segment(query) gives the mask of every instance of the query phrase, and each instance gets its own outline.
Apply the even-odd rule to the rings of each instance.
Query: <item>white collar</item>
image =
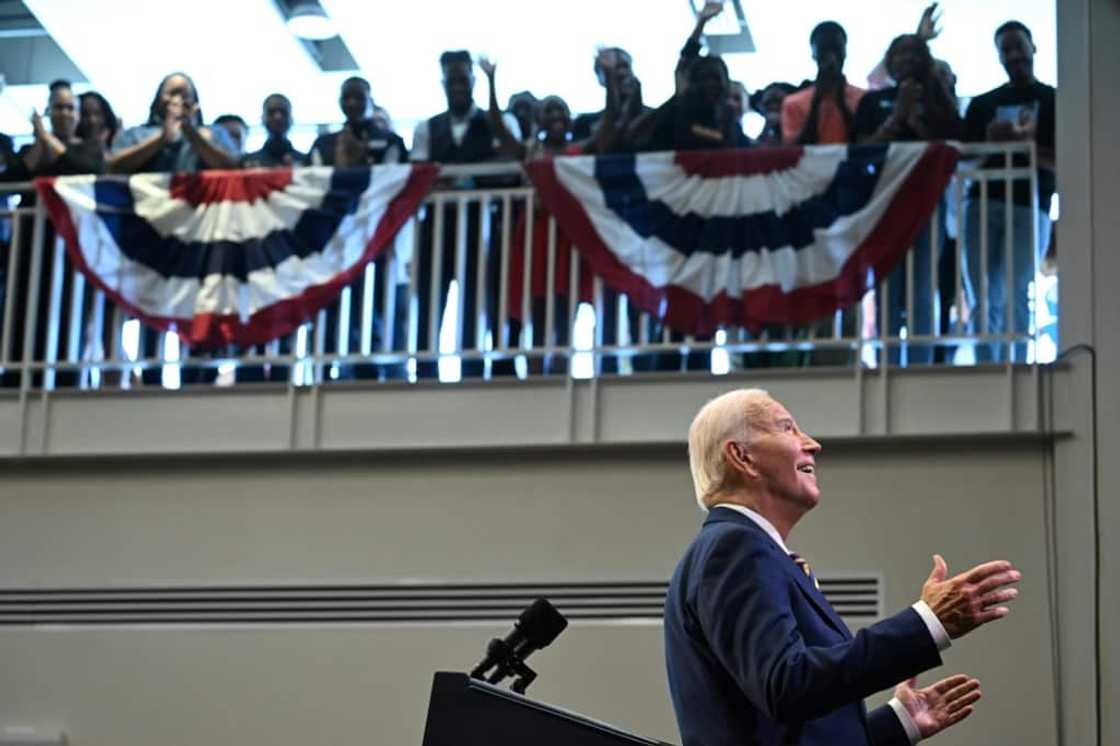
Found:
[[[710,506],[713,508],[718,507],[732,509],[746,516],[754,522],[767,533],[767,534],[787,555],[792,553],[787,547],[779,533],[770,521],[757,512],[739,504],[721,503]]]

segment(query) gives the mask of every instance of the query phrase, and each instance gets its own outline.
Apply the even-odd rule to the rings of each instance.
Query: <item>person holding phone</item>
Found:
[[[343,82],[340,89],[339,106],[346,120],[340,130],[319,136],[313,144],[308,157],[308,165],[322,165],[342,167],[408,162],[409,154],[402,137],[382,126],[373,117],[373,104],[370,83],[362,77],[350,77]]]
[[[1015,19],[1001,25],[993,36],[999,59],[1008,76],[1008,83],[972,99],[965,117],[965,140],[973,142],[1035,141],[1037,148],[1038,166],[1037,195],[1031,194],[1029,179],[1016,179],[1012,186],[1012,208],[1007,213],[1004,181],[994,180],[988,182],[986,259],[981,256],[981,209],[979,184],[974,183],[969,192],[965,210],[965,284],[976,332],[985,332],[980,315],[986,316],[988,336],[1011,332],[1024,336],[1030,329],[1029,284],[1034,279],[1038,262],[1045,256],[1050,234],[1049,209],[1055,189],[1055,88],[1039,81],[1034,74],[1033,60],[1036,49],[1030,29]],[[1027,341],[1014,341],[1009,350],[1000,342],[976,345],[976,362],[1006,361],[1008,351],[1016,362],[1026,362]],[[985,160],[984,168],[1003,168],[1004,156],[994,155]],[[1027,155],[1015,155],[1012,166],[1019,169],[1028,166]],[[982,272],[987,271],[987,296],[980,298]],[[1007,288],[1007,261],[1012,261],[1013,285]],[[1031,222],[1037,220],[1038,245],[1034,244]],[[1012,318],[1007,320],[1008,292],[1011,296]],[[1011,257],[1005,249],[1008,231],[1011,235]],[[1035,213],[1032,202],[1036,195],[1039,210]]]

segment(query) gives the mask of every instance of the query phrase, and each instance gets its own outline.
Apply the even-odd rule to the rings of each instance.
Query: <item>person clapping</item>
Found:
[[[150,107],[149,120],[144,124],[124,130],[113,144],[108,166],[110,172],[121,173],[160,172],[192,172],[207,169],[231,169],[237,167],[236,148],[223,128],[204,127],[196,86],[185,73],[172,73],[162,80]]]

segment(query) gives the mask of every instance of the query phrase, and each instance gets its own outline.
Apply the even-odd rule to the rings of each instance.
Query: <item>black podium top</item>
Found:
[[[424,737],[423,746],[589,746],[669,746],[664,743],[635,735],[609,725],[470,678],[465,673],[437,672],[434,677]]]

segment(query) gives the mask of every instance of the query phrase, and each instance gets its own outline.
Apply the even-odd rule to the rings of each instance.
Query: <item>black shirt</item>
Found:
[[[25,158],[34,146],[29,144],[20,149],[17,158],[21,159],[26,179],[41,176],[53,176],[103,173],[105,169],[105,157],[100,145],[94,141],[76,140],[67,144],[65,151],[49,164],[43,165],[31,172],[26,166]]]
[[[749,141],[726,106],[718,106],[718,111],[705,109],[699,110],[689,108],[685,94],[677,94],[652,114],[652,127],[646,132],[635,133],[626,148],[638,152],[680,150],[704,150],[743,147],[749,146]]]
[[[270,168],[301,165],[307,160],[307,155],[295,149],[287,138],[274,138],[270,137],[261,149],[255,152],[247,154],[242,158],[242,166],[249,168]],[[333,159],[333,148],[331,154]]]
[[[28,175],[22,161],[15,153],[12,139],[7,135],[0,133],[0,181],[15,182],[27,180]]]
[[[984,142],[987,138],[987,126],[997,120],[1016,122],[1022,117],[1032,117],[1036,123],[1036,144],[1052,149],[1055,144],[1055,88],[1035,80],[1030,86],[1018,87],[1007,84],[974,98],[969,105],[965,119],[965,139],[970,142]],[[1040,211],[1048,212],[1055,187],[1055,174],[1051,169],[1038,168],[1038,198]],[[1031,204],[1028,180],[1018,179],[1013,183],[1013,200],[1016,205],[1027,206]],[[993,180],[988,182],[988,195],[990,200],[1003,199],[1005,193],[1003,180]],[[1003,156],[991,156],[984,161],[984,168],[999,168],[1003,166]],[[1029,164],[1026,155],[1013,157],[1013,167],[1023,167]],[[970,191],[970,197],[979,196],[979,186],[975,183]]]
[[[918,113],[929,132],[928,136],[923,136],[911,128],[908,123],[903,123],[890,139],[893,141],[911,141],[927,139],[947,139],[960,137],[960,122],[953,103],[947,100],[935,102],[929,100],[932,90],[927,89],[926,97],[918,103]],[[886,89],[870,91],[863,96],[855,114],[854,133],[857,142],[875,134],[891,116],[895,110],[900,89],[895,86]],[[936,102],[944,113],[939,122],[927,114]],[[936,85],[932,82],[928,85]]]
[[[366,164],[371,165],[398,163],[405,163],[409,161],[408,151],[402,139],[395,133],[379,127],[371,120],[367,120],[356,126],[358,137],[366,142]],[[307,158],[308,165],[322,165],[333,166],[337,141],[340,132],[334,132],[317,137]]]
[[[861,100],[856,111],[854,127],[854,137],[856,142],[875,134],[891,116],[896,108],[899,89],[895,86],[889,88],[867,92]],[[907,124],[903,124],[894,139],[902,141],[921,139]]]

